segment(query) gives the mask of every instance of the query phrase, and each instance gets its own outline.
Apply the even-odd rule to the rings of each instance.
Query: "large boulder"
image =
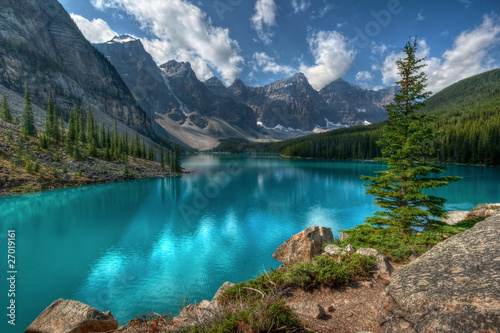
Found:
[[[380,312],[380,323],[384,332],[498,332],[500,324],[500,214],[486,219],[467,231],[447,239],[411,263],[396,270],[392,276],[392,280],[382,301]]]
[[[321,319],[325,317],[325,311],[323,307],[319,304],[314,302],[293,302],[295,303],[291,303],[287,304],[292,311],[297,314],[315,319]]]
[[[104,332],[118,329],[118,323],[109,312],[105,313],[78,301],[60,299],[55,301],[42,312],[29,326],[24,333],[75,333]]]
[[[311,261],[314,256],[321,254],[323,244],[333,241],[333,235],[330,228],[315,226],[311,226],[299,233],[294,235],[279,247],[272,255],[274,259],[282,262],[285,264],[294,264],[309,261]]]

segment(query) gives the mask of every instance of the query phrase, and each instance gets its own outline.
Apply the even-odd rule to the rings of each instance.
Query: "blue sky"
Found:
[[[248,85],[263,85],[302,71],[317,90],[339,77],[364,88],[375,89],[393,84],[398,78],[394,63],[400,56],[400,51],[410,36],[419,36],[419,56],[428,58],[426,70],[429,81],[429,90],[436,92],[459,80],[500,66],[500,0],[435,0],[431,1],[403,0],[363,1],[299,0],[59,0],[91,42],[105,42],[117,34],[132,34],[140,39],[159,65],[171,59],[190,62],[200,81],[216,74],[227,86],[238,76]]]

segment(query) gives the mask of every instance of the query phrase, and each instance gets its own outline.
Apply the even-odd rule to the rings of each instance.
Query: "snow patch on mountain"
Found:
[[[126,43],[138,41],[139,39],[129,35],[119,35],[121,36],[116,36],[111,40],[107,42],[106,43],[106,44],[121,43],[123,44]]]

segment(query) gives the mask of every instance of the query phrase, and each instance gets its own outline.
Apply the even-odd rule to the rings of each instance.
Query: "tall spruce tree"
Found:
[[[423,190],[446,186],[449,182],[459,180],[461,177],[440,177],[436,175],[445,171],[444,167],[430,164],[429,160],[433,157],[435,152],[434,143],[436,135],[434,117],[429,115],[420,114],[416,111],[424,105],[423,101],[430,96],[432,92],[425,92],[426,82],[426,74],[420,70],[425,66],[423,62],[425,58],[418,59],[416,55],[417,47],[417,38],[410,38],[403,50],[405,57],[396,62],[401,81],[396,82],[400,89],[394,98],[394,103],[385,106],[388,118],[381,140],[376,143],[381,146],[383,157],[378,159],[388,164],[388,170],[376,172],[378,177],[361,176],[362,179],[369,181],[367,193],[375,196],[375,204],[385,210],[375,212],[374,216],[367,218],[366,222],[377,225],[384,225],[396,228],[402,233],[409,234],[417,227],[427,226],[436,217],[446,216],[443,206],[446,200],[435,196],[424,194]]]
[[[180,158],[180,154],[179,147],[175,145],[174,152],[172,166],[172,171],[178,173],[180,173],[182,170]]]
[[[25,94],[25,100],[23,109],[22,114],[21,133],[25,136],[34,136],[36,135],[36,131],[34,118],[29,90],[26,87]]]
[[[44,135],[49,138],[58,142],[60,138],[59,132],[58,121],[58,114],[57,109],[54,105],[52,99],[51,93],[49,90],[46,112],[45,124]]]
[[[13,119],[10,108],[8,103],[6,94],[4,94],[3,93],[2,100],[0,111],[0,118],[7,122],[11,122],[14,120]]]

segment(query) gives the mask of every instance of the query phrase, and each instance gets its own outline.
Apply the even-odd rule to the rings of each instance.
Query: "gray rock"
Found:
[[[309,261],[311,261],[313,257],[321,253],[323,244],[328,243],[333,241],[333,235],[331,229],[329,228],[315,226],[311,226],[303,231],[293,236],[280,246],[272,255],[274,259],[282,262],[285,264],[294,264]]]
[[[495,203],[497,204],[480,204],[474,207],[472,211],[469,214],[469,216],[485,217],[492,216],[500,214],[500,203]]]
[[[354,246],[353,246],[350,244],[346,246],[342,252],[341,255],[344,255],[349,253],[353,253],[355,250]]]
[[[440,221],[445,223],[449,225],[454,225],[464,220],[469,213],[469,211],[452,211],[447,213],[449,217],[445,218],[441,218]]]
[[[357,254],[369,256],[375,256],[381,255],[379,251],[375,249],[371,248],[361,248],[356,251]]]
[[[300,129],[306,131],[311,131],[318,125],[323,127],[327,125],[325,119],[331,122],[353,125],[361,125],[365,119],[370,122],[378,122],[387,118],[382,105],[392,102],[394,91],[393,87],[382,89],[376,92],[362,89],[341,79],[332,82],[319,91],[312,87],[303,73],[297,73],[291,77],[280,80],[262,87],[254,87],[246,86],[240,79],[236,79],[233,84],[225,89],[221,89],[220,85],[214,88],[212,83],[209,87],[215,92],[229,95],[235,100],[251,107],[258,118],[265,127],[272,128],[278,125],[288,128]]]
[[[99,332],[105,332],[118,329],[118,323],[109,312],[104,313],[83,303],[77,301],[60,299],[55,301],[40,314],[29,326],[24,333],[76,333]]]
[[[379,322],[382,326],[383,332],[497,332],[500,325],[500,245],[500,215],[488,218],[467,231],[449,238],[409,264],[398,269],[392,276],[392,281],[387,288],[381,304]]]
[[[340,232],[340,241],[343,241],[347,239],[348,235],[348,233]]]
[[[339,255],[341,253],[341,249],[340,247],[336,245],[330,244],[325,247],[324,252],[328,253],[330,255]]]
[[[212,299],[212,302],[218,303],[219,298],[224,292],[226,290],[230,287],[234,286],[235,284],[228,281],[227,281],[220,287]]]
[[[381,277],[382,279],[390,281],[390,277],[394,270],[393,266],[389,262],[388,258],[381,254],[378,250],[370,248],[361,248],[356,251],[357,255],[358,254],[369,256],[375,256],[377,261],[377,266],[374,272],[374,277],[376,278]]]
[[[303,303],[292,303],[288,304],[291,310],[297,314],[305,316],[316,319],[321,319],[325,317],[325,311],[323,307],[317,303],[311,302],[305,302]]]

